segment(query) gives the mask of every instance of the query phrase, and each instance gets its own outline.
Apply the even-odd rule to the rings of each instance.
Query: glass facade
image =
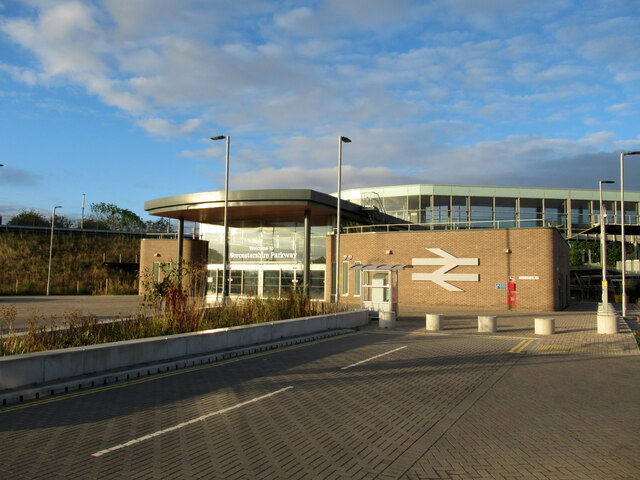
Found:
[[[474,187],[443,185],[405,185],[347,190],[343,192],[344,198],[360,205],[363,198],[377,198],[385,213],[431,229],[498,228],[515,228],[556,227],[566,236],[572,236],[600,222],[599,193],[597,189],[591,190],[545,189],[502,187]],[[638,206],[640,202],[640,192],[625,192],[625,223],[637,225],[640,221]],[[604,192],[604,201],[609,216],[608,223],[621,223],[619,192],[609,190]]]
[[[286,296],[291,289],[303,285],[304,265],[304,222],[255,220],[250,222],[244,221],[231,223],[229,229],[229,259],[228,290],[230,295],[245,297],[251,296],[278,297]],[[324,289],[326,250],[325,244],[326,236],[332,232],[332,226],[328,217],[320,220],[324,224],[311,226],[310,251],[311,270],[310,275],[310,296],[317,299],[324,298]],[[202,224],[200,230],[200,238],[209,242],[208,267],[208,295],[214,297],[222,293],[222,273],[224,228],[220,225]]]

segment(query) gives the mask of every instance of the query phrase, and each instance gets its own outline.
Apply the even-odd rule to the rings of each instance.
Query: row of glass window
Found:
[[[400,196],[398,197],[382,197],[380,201],[386,213],[416,223],[438,224],[467,223],[472,227],[490,226],[495,222],[505,227],[526,226],[553,226],[568,227],[568,199],[543,199],[491,197],[433,196],[433,206],[431,196]],[[571,200],[571,227],[587,227],[599,222],[600,212],[599,200]],[[637,202],[625,202],[625,223],[638,224]],[[604,201],[611,223],[619,223],[620,219],[616,215],[620,210],[620,202]]]
[[[269,270],[237,269],[230,269],[228,278],[229,286],[229,295],[235,296],[252,297],[256,296],[281,298],[286,296],[292,289],[303,286],[303,274],[302,270],[278,269]],[[311,270],[310,275],[310,297],[314,299],[324,299],[325,272],[320,270]],[[208,281],[207,294],[211,296],[222,295],[223,273],[221,269],[208,271]]]

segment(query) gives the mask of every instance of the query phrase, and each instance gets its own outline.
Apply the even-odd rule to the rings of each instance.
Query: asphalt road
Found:
[[[320,479],[637,479],[640,466],[639,454],[640,355],[539,355],[518,349],[519,339],[506,336],[432,335],[366,329],[358,333],[160,375],[0,409],[0,479],[66,478],[215,479],[297,478]]]
[[[30,321],[36,321],[41,325],[49,325],[53,318],[59,326],[63,322],[66,316],[77,314],[81,316],[93,315],[99,320],[105,320],[133,315],[139,312],[142,306],[144,297],[136,295],[128,295],[108,296],[0,296],[0,332],[6,331],[8,318],[13,316],[14,328],[18,330],[26,329]],[[14,316],[11,312],[15,312]]]

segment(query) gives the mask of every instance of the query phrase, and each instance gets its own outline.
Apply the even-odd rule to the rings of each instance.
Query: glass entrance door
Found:
[[[250,297],[254,296],[269,297],[286,297],[293,288],[303,288],[303,271],[290,269],[233,269],[229,270],[229,295],[233,297]],[[324,299],[325,271],[312,270],[310,277],[310,296],[314,299]],[[222,292],[222,269],[213,269],[208,272],[208,286],[207,293],[210,298],[214,297],[218,298]]]

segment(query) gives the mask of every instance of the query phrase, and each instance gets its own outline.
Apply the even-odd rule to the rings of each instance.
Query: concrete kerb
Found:
[[[360,310],[326,315],[244,326],[122,342],[12,356],[0,357],[0,395],[20,389],[27,389],[40,384],[62,382],[69,378],[74,378],[131,368],[135,365],[167,362],[171,359],[224,351],[285,340],[291,338],[300,338],[322,332],[350,329],[368,324],[368,314],[366,310]]]
[[[62,381],[16,389],[0,394],[0,407],[63,394],[76,391],[139,379],[182,369],[196,369],[218,362],[304,343],[355,332],[355,329],[338,329],[300,337],[295,337],[258,345],[253,345],[237,349],[214,352],[205,355],[189,356],[161,363],[141,364],[129,369],[102,372],[101,374],[80,376]]]

